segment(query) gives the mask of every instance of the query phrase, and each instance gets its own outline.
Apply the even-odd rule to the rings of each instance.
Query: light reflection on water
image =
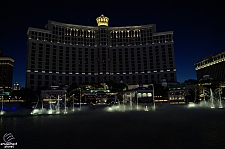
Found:
[[[162,106],[156,108],[156,111],[144,112],[146,111],[105,112],[104,109],[86,110],[72,114],[62,115],[50,115],[28,116],[8,116],[0,117],[0,131],[2,136],[6,132],[11,132],[15,137],[19,145],[18,148],[45,148],[221,148],[225,140],[225,122],[223,118],[225,110],[200,108],[193,108],[189,109],[182,106]]]

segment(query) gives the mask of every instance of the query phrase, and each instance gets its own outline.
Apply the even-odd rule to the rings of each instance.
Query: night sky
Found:
[[[151,24],[156,24],[156,28],[158,32],[163,31],[174,31],[175,57],[177,72],[177,77],[178,83],[188,79],[196,79],[196,74],[194,64],[207,56],[225,51],[225,3],[221,0],[214,0],[210,2],[197,0],[192,1],[181,0],[177,1],[163,0],[140,0],[136,1],[118,0],[111,1],[93,0],[65,0],[61,1],[25,0],[19,1],[11,0],[0,1],[0,16],[1,20],[0,25],[0,49],[3,50],[5,56],[9,56],[15,59],[13,83],[18,82],[23,88],[25,85],[26,60],[27,44],[27,34],[28,27],[41,28],[42,30],[49,20],[71,24],[94,26],[98,26],[95,19],[102,14],[109,17],[109,26],[127,26]]]

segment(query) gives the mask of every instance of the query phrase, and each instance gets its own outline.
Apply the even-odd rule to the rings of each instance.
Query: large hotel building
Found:
[[[221,53],[209,56],[204,58],[200,61],[195,63],[195,68],[198,80],[202,79],[204,75],[208,75],[215,80],[222,81],[224,81],[225,79],[225,61],[225,52],[223,52]]]
[[[50,86],[54,84],[58,84],[71,85],[74,81],[78,84],[86,83],[99,83],[112,80],[118,83],[122,81],[128,84],[141,84],[160,83],[161,79],[165,77],[168,82],[176,82],[176,70],[174,54],[173,31],[160,32],[156,32],[156,24],[136,26],[110,27],[108,25],[109,18],[102,15],[96,19],[98,26],[87,26],[71,24],[67,24],[53,21],[48,21],[48,23],[45,27],[45,29],[29,28],[27,33],[28,37],[28,44],[26,76],[26,87],[35,88],[38,86]]]

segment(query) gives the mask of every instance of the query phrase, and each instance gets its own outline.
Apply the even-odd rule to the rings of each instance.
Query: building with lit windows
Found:
[[[183,87],[178,87],[170,88],[168,92],[169,103],[172,104],[185,104],[187,102],[185,97],[186,95],[186,88],[185,86]]]
[[[13,86],[13,90],[20,90],[21,88],[18,82],[16,82]]]
[[[4,91],[8,91],[11,90],[12,86],[13,73],[14,63],[14,59],[13,59],[9,57],[3,56],[3,51],[0,50],[0,89],[4,89]]]
[[[62,84],[70,85],[74,82],[81,84],[85,82],[88,83],[99,83],[112,80],[118,83],[121,82],[129,84],[137,84],[160,83],[162,78],[166,78],[166,82],[176,82],[176,70],[174,54],[173,31],[160,32],[156,32],[156,24],[133,26],[112,27],[108,26],[109,18],[102,15],[96,19],[98,26],[87,26],[71,24],[67,24],[53,21],[48,21],[48,23],[45,27],[45,29],[29,28],[27,33],[28,37],[28,50],[27,57],[26,80],[26,87],[36,88],[38,86],[48,86]]]
[[[204,58],[200,61],[196,63],[195,64],[195,68],[197,76],[198,81],[199,80],[203,78],[203,76],[208,75],[214,80],[223,81],[225,80],[225,62],[225,52],[223,52],[221,53],[209,56]]]

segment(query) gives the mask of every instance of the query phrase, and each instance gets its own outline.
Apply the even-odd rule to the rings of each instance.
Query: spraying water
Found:
[[[214,98],[213,93],[211,87],[210,89],[210,96],[211,108],[215,108],[214,102]]]
[[[2,98],[2,102],[1,107],[2,105],[0,115],[2,115],[6,112],[3,111],[4,106],[3,108],[3,95]]]
[[[223,106],[221,102],[221,96],[220,91],[221,89],[219,87],[219,93],[218,91],[219,97],[219,108],[223,108]]]

